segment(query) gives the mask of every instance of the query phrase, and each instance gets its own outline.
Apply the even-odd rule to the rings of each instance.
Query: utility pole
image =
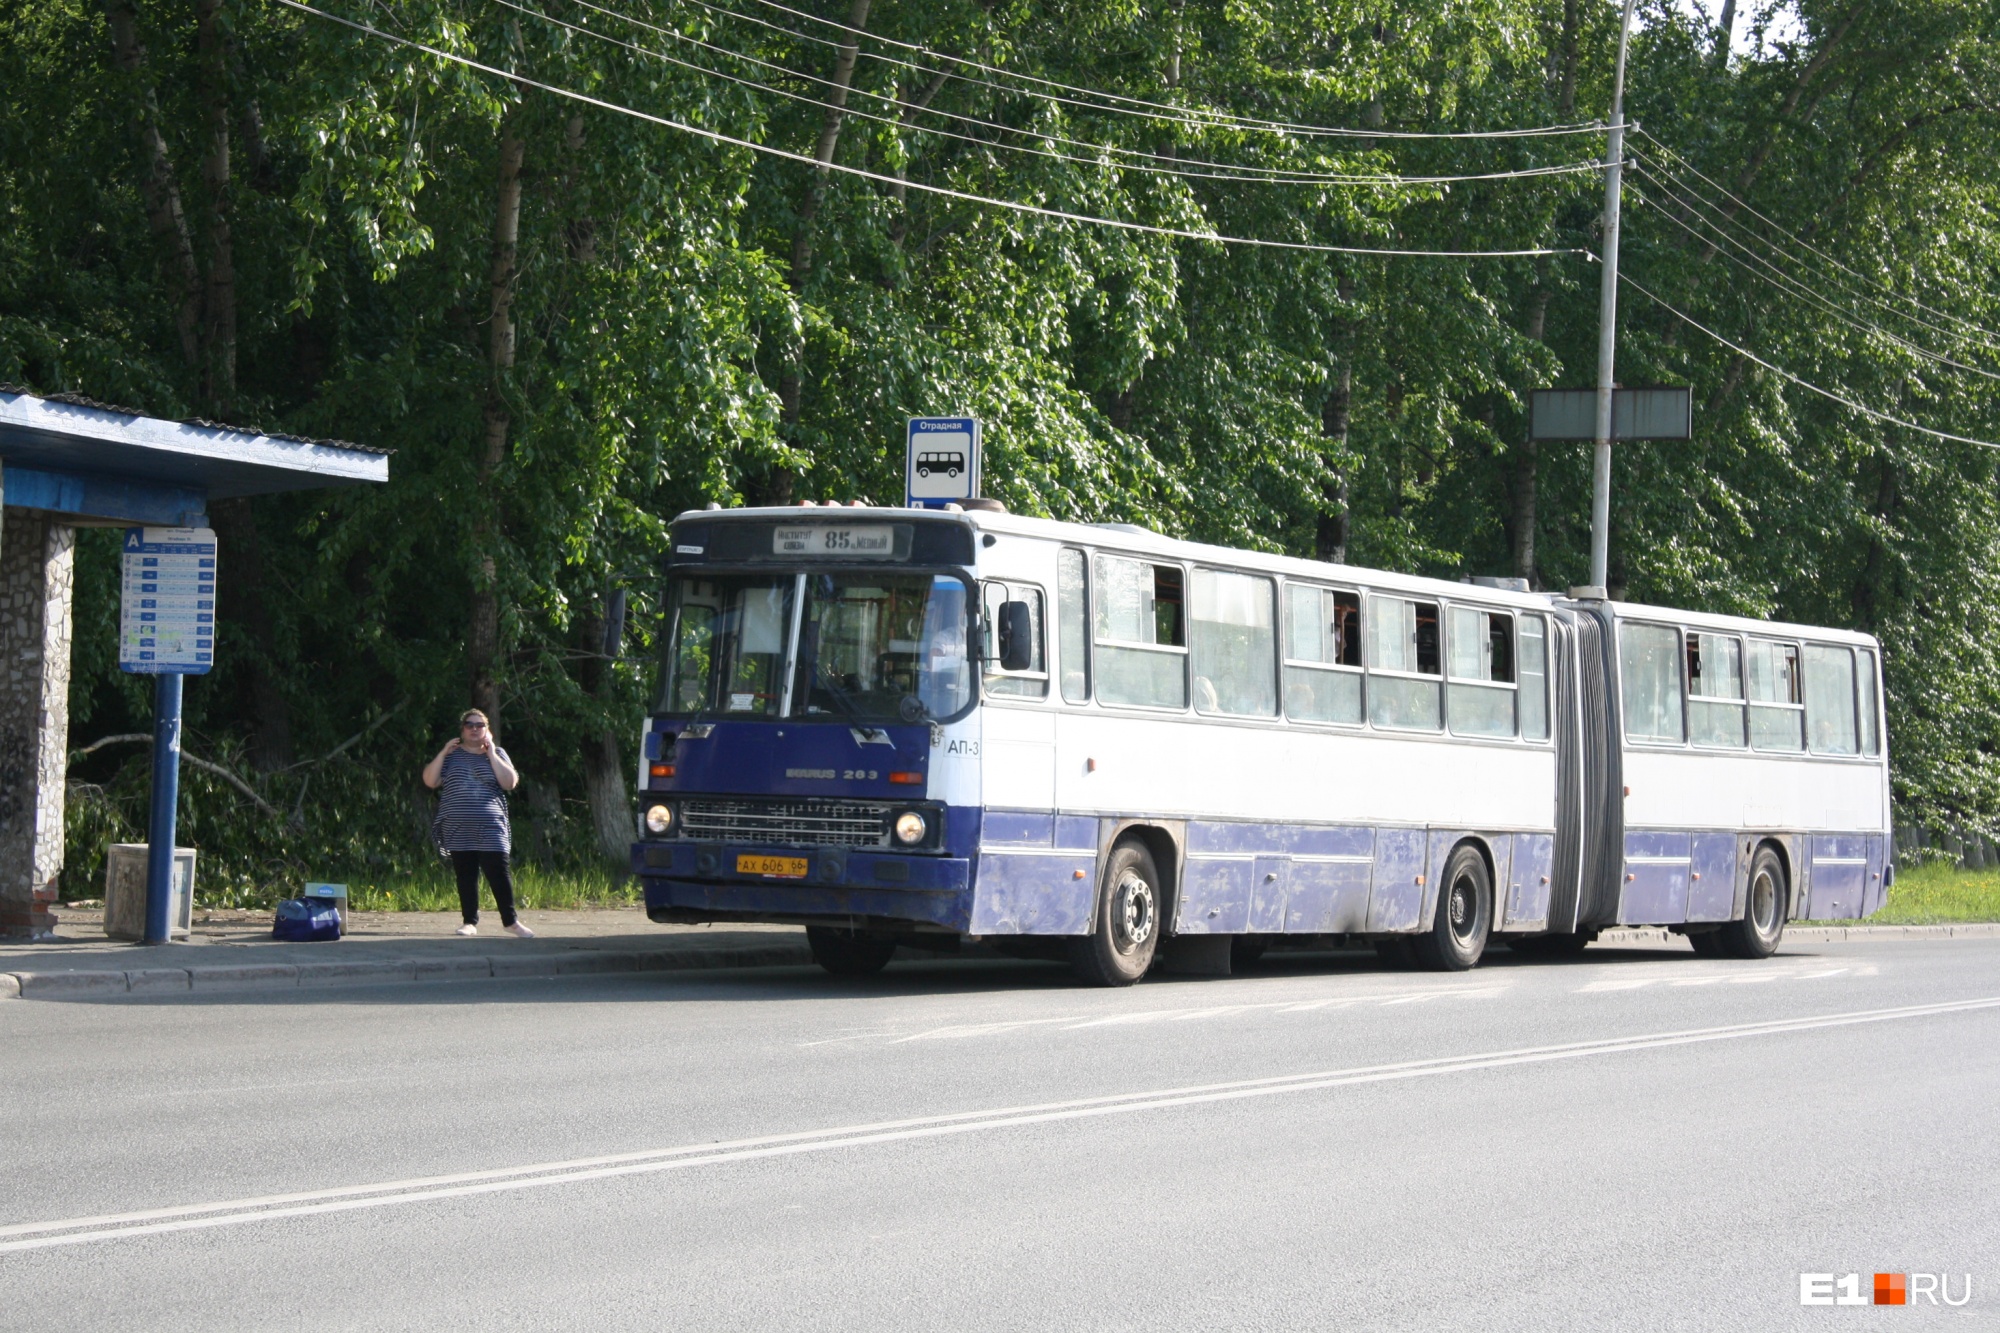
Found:
[[[1613,409],[1623,140],[1624,130],[1623,96],[1627,48],[1635,0],[1624,0],[1619,40],[1606,157],[1606,195],[1603,219],[1599,341],[1594,444],[1590,582],[1602,596],[1607,591]]]

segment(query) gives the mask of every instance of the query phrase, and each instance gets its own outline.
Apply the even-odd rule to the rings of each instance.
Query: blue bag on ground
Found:
[[[274,939],[297,942],[332,941],[341,938],[341,925],[338,907],[329,899],[289,899],[278,902],[273,933]]]

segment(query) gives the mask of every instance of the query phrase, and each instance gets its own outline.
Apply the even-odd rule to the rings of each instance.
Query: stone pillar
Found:
[[[63,863],[75,528],[41,511],[9,508],[0,513],[0,938],[45,938],[53,934],[56,879]]]

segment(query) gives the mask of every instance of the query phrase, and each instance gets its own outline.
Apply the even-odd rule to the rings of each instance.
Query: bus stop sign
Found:
[[[124,672],[139,674],[207,674],[214,662],[217,537],[211,529],[138,527],[126,529],[123,554],[119,665]]]
[[[909,418],[907,430],[906,503],[909,507],[939,507],[979,495],[981,436],[979,421],[968,417]]]

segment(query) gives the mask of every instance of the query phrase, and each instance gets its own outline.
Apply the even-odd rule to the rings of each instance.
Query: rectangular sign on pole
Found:
[[[968,417],[910,418],[907,429],[906,505],[910,507],[942,507],[945,503],[959,502],[979,495],[981,440],[979,421]]]
[[[208,528],[143,527],[127,529],[124,537],[119,654],[121,670],[138,674],[206,674],[214,662],[217,550],[216,534]]]
[[[1691,389],[1684,387],[1614,388],[1613,392],[1611,440],[1616,441],[1662,440],[1687,440],[1692,438]],[[1550,389],[1533,391],[1531,406],[1531,437],[1537,441],[1593,440],[1595,436],[1596,389]]]

